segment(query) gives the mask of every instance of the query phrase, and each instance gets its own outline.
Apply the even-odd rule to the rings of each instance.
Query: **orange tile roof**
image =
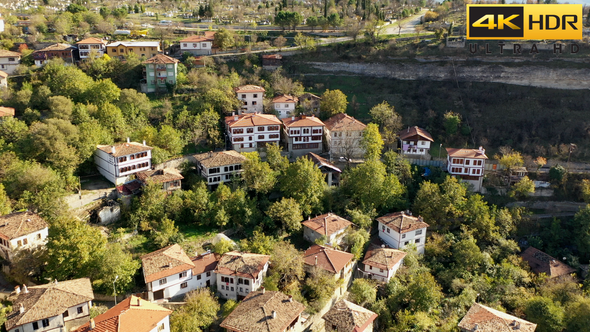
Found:
[[[313,266],[318,266],[327,271],[335,274],[340,272],[347,264],[353,260],[354,256],[353,254],[331,248],[330,247],[315,244],[305,251],[304,256],[304,261],[306,265]]]
[[[238,164],[242,164],[246,160],[245,156],[234,150],[226,150],[228,151],[211,152],[207,152],[200,154],[194,155],[194,157],[200,164],[206,168],[216,167],[230,165]]]
[[[429,225],[422,220],[422,217],[417,217],[406,214],[403,210],[400,212],[390,213],[380,217],[376,219],[378,221],[392,229],[401,234],[409,232],[415,230],[429,227]]]
[[[103,40],[98,38],[91,37],[82,40],[76,43],[77,44],[102,44],[106,45],[107,43],[107,42]]]
[[[240,86],[233,89],[236,93],[253,92],[264,92],[265,90],[263,87],[254,85],[242,85],[244,86]]]
[[[329,236],[339,231],[343,230],[353,224],[349,221],[337,215],[331,213],[327,213],[316,217],[312,219],[311,218],[303,222],[303,226],[307,227],[316,232],[322,235]]]
[[[191,269],[195,268],[194,264],[184,251],[178,244],[175,244],[145,255],[141,256],[144,278],[146,283],[147,283]]]
[[[173,168],[167,168],[160,170],[149,170],[136,173],[137,179],[144,183],[149,179],[156,183],[164,183],[184,179],[184,178],[179,171]]]
[[[378,316],[377,314],[371,311],[346,300],[342,299],[333,306],[322,318],[331,325],[335,326],[335,331],[350,332],[363,332]],[[326,326],[330,326],[327,323]]]
[[[463,330],[474,332],[477,324],[477,332],[512,332],[516,330],[520,332],[534,332],[537,325],[522,319],[477,303],[474,303],[467,313],[459,323],[458,327]]]
[[[270,114],[247,113],[240,115],[228,116],[225,118],[225,122],[230,128],[241,127],[249,127],[267,125],[282,125],[281,121],[274,115]]]
[[[243,253],[234,251],[226,253],[222,256],[217,265],[216,272],[225,275],[234,275],[240,277],[245,277],[255,279],[269,261],[270,257],[269,255],[264,255],[249,253]]]
[[[325,121],[325,124],[328,130],[333,131],[363,131],[367,126],[360,121],[344,113],[340,113]]]
[[[142,63],[147,64],[172,64],[180,62],[180,61],[176,59],[163,54],[158,54],[146,60]]]
[[[213,34],[197,35],[190,36],[184,39],[180,40],[180,43],[202,42],[205,41],[214,41],[214,33],[215,35],[214,31]]]
[[[403,251],[374,245],[371,245],[367,251],[363,260],[363,264],[372,266],[381,269],[386,270],[390,270],[399,262],[405,257],[407,253]]]
[[[430,133],[419,127],[416,126],[412,127],[408,127],[407,129],[403,130],[398,133],[398,136],[403,140],[410,137],[417,136],[418,136],[432,142],[434,141]]]
[[[60,51],[62,51],[66,50],[73,49],[73,46],[68,44],[58,43],[57,43],[36,51],[35,52]]]
[[[10,107],[0,107],[0,117],[9,116],[14,116],[15,114],[15,109]]]
[[[343,171],[340,169],[326,159],[314,153],[310,152],[305,155],[307,157],[314,162],[314,164],[320,168],[324,167],[329,168],[333,171],[340,173]]]
[[[0,75],[3,79],[4,78],[8,77],[8,74],[5,72],[0,70]]]
[[[452,157],[465,158],[485,159],[489,159],[488,158],[485,154],[485,150],[473,149],[468,149],[450,148],[446,148],[447,154]]]
[[[112,145],[98,145],[97,148],[103,151],[116,157],[124,156],[136,153],[148,151],[153,149],[153,148],[143,144],[135,142],[128,143],[120,143]],[[115,147],[115,154],[112,153],[112,147]]]
[[[0,50],[0,57],[20,57],[22,54],[18,52],[15,52],[7,50]]]
[[[303,115],[299,117],[284,118],[282,120],[286,127],[290,128],[291,127],[315,127],[320,126],[324,127],[325,125],[320,119],[314,116],[309,116]]]
[[[278,60],[282,59],[282,55],[278,54],[271,54],[269,55],[262,55],[262,58],[265,59],[271,59]]]
[[[195,266],[193,269],[193,275],[195,276],[202,273],[210,271],[214,271],[216,268],[220,258],[218,254],[212,253],[208,253],[191,258],[191,260]]]
[[[104,313],[94,318],[95,327],[91,329],[89,322],[81,326],[72,332],[148,332],[154,330],[159,322],[171,314],[172,311],[153,303],[132,295],[121,302]]]
[[[550,278],[554,278],[570,274],[576,272],[576,270],[570,266],[539,250],[531,246],[522,252],[521,255],[522,259],[526,261],[534,272],[537,274],[544,273]]]
[[[43,229],[48,228],[48,223],[36,213],[28,212],[19,212],[6,215],[0,216],[0,237],[9,240],[17,238]]]
[[[296,103],[298,102],[298,98],[290,95],[282,94],[284,95],[280,95],[273,98],[272,102],[275,103]]]

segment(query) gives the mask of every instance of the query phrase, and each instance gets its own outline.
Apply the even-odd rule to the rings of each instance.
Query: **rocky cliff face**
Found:
[[[408,63],[404,62],[383,64],[375,63],[354,63],[336,62],[332,63],[316,62],[306,63],[314,68],[325,72],[344,73],[359,75],[390,78],[404,80],[431,80],[440,81],[456,79],[460,82],[489,82],[561,89],[590,89],[590,67],[586,69],[550,68],[539,65],[522,65],[515,67],[511,67],[496,63],[490,63],[473,65],[457,62],[440,61],[425,63]]]

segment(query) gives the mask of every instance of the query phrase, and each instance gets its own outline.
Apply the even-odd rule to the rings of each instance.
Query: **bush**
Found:
[[[433,22],[437,20],[438,20],[439,14],[435,12],[431,11],[427,11],[424,16],[424,22]]]

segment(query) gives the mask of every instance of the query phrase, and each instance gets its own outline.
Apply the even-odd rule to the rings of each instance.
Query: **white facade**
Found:
[[[324,127],[318,124],[313,126],[291,126],[285,128],[285,134],[288,145],[288,151],[292,153],[295,156],[300,156],[309,152],[320,153],[323,151],[323,139]]]
[[[335,232],[326,238],[326,244],[333,246],[338,245],[341,241],[344,235],[347,228],[345,228]],[[318,239],[322,237],[323,235],[315,231],[308,227],[304,227],[304,238],[309,241],[313,243]]]
[[[452,156],[449,154],[447,158],[447,170],[449,174],[461,178],[465,182],[473,186],[473,190],[476,192],[481,192],[483,180],[484,175],[485,163],[486,160],[482,158],[473,158],[456,156]]]
[[[92,305],[92,300],[69,308],[62,314],[22,325],[9,330],[9,332],[57,332],[66,331],[65,326],[68,321],[89,316],[89,309]]]
[[[234,150],[241,152],[249,152],[256,151],[257,148],[264,147],[268,144],[272,144],[273,143],[278,145],[280,141],[280,134],[281,126],[277,123],[272,125],[265,125],[245,127],[236,127],[228,129],[228,136]]]
[[[98,148],[95,153],[95,163],[101,175],[102,175],[108,180],[116,185],[124,184],[130,180],[130,176],[138,172],[148,170],[151,168],[151,148],[147,147],[145,151],[130,154],[116,157],[111,154],[113,153],[108,153]]]
[[[200,274],[194,275],[193,276],[191,280],[189,280],[188,285],[190,290],[207,287],[213,286],[215,285],[217,280],[216,277],[216,273],[213,271],[208,271]]]
[[[168,299],[175,296],[183,294],[195,288],[188,287],[193,277],[192,273],[192,269],[187,269],[189,270],[182,271],[151,282],[147,284],[148,292],[148,301],[154,301],[164,299]]]
[[[167,316],[155,325],[157,326],[151,330],[149,331],[152,332],[170,332],[170,327],[169,316]]]
[[[180,43],[180,47],[181,53],[188,52],[195,55],[210,55],[212,52],[212,41],[208,40],[204,40],[204,37],[203,40],[197,40],[193,41],[187,40],[186,41],[182,40]]]
[[[4,239],[0,239],[0,255],[8,260],[12,260],[13,257],[17,250],[24,249],[32,249],[40,246],[44,246],[47,240],[48,234],[48,228],[45,228],[38,231],[15,238],[8,241]]]
[[[8,75],[12,75],[20,64],[21,55],[17,55],[19,56],[13,55],[15,56],[0,56],[0,70],[6,72]]]
[[[377,280],[383,282],[388,282],[395,274],[399,268],[403,263],[403,258],[390,269],[391,270],[380,269],[364,263],[364,271],[365,275],[370,274],[371,279]]]
[[[237,99],[241,101],[242,105],[240,109],[240,114],[245,113],[263,113],[263,104],[264,90],[259,91],[249,92],[244,92],[236,91]]]
[[[411,244],[415,245],[419,254],[424,254],[424,247],[426,236],[426,227],[407,232],[401,234],[379,221],[379,235],[380,239],[386,243],[390,247],[396,249],[404,249],[407,245]]]
[[[332,131],[326,130],[326,137],[332,158],[342,157],[343,156],[347,158],[358,158],[363,156],[365,152],[360,143],[362,138],[363,130],[337,131]]]
[[[415,156],[420,157],[428,154],[430,147],[431,142],[427,140],[410,141],[404,140],[402,142],[402,154],[409,156]]]
[[[296,103],[294,102],[274,102],[273,105],[274,109],[277,113],[280,119],[285,118],[291,117],[291,116],[295,115],[295,111]]]
[[[222,183],[231,182],[235,178],[240,178],[243,171],[242,164],[231,164],[233,165],[228,165],[216,167],[206,168],[202,165],[198,168],[199,174],[205,178],[208,185],[216,185]]]
[[[77,44],[79,51],[79,55],[81,59],[85,59],[90,57],[91,52],[94,52],[100,57],[104,55],[106,51],[106,45],[103,43],[95,43],[91,44]]]
[[[240,277],[233,275],[226,275],[219,273],[216,274],[217,291],[223,299],[241,300],[251,292],[256,291],[260,288],[263,282],[263,279],[268,269],[269,263],[267,262],[258,274],[255,279]]]

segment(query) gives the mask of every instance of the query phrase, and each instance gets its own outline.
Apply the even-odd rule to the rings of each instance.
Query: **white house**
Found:
[[[0,256],[9,261],[13,258],[14,254],[19,250],[24,249],[32,249],[45,245],[48,235],[48,223],[37,214],[27,211],[25,212],[18,212],[6,215],[0,216]]]
[[[250,253],[244,253],[233,251],[223,255],[219,261],[215,271],[217,280],[217,291],[222,298],[236,300],[240,301],[246,297],[251,292],[258,290],[261,286],[269,266],[270,256]]]
[[[143,144],[135,142],[129,142],[129,138],[126,143],[120,143],[113,145],[98,145],[95,154],[95,163],[101,175],[116,185],[122,184],[130,180],[130,176],[138,172],[151,169],[151,153],[152,147],[145,145],[145,140]]]
[[[132,295],[108,310],[104,313],[97,316],[96,317],[72,332],[113,332],[117,331],[124,332],[170,332],[170,326],[169,317],[172,311],[156,304]]]
[[[234,88],[238,100],[242,101],[242,105],[240,109],[239,114],[244,113],[263,113],[263,101],[265,90],[264,88],[259,86],[253,85],[244,85]]]
[[[402,211],[400,212],[390,213],[376,219],[378,222],[379,232],[379,236],[382,241],[392,248],[397,249],[403,249],[409,244],[415,244],[418,253],[423,254],[426,236],[426,230],[429,225],[422,220],[422,217],[417,217],[413,216],[409,213]]]
[[[334,291],[340,295],[343,295],[348,288],[352,280],[352,272],[354,269],[354,255],[350,253],[334,249],[328,246],[323,246],[314,244],[304,252],[304,267],[306,271],[311,272],[316,268],[319,268],[333,275],[336,280],[342,279],[342,282],[339,288]]]
[[[235,115],[229,116],[225,118],[227,136],[234,150],[241,152],[250,152],[255,151],[259,148],[265,148],[267,144],[279,144],[280,140],[281,121],[274,115],[269,114],[247,113],[248,114]]]
[[[377,314],[367,309],[343,299],[339,301],[322,317],[325,322],[325,332],[373,332],[373,322],[378,316]]]
[[[349,159],[362,157],[365,152],[360,144],[366,125],[352,117],[344,113],[340,113],[325,121],[326,129],[326,139],[330,151],[330,155],[335,158],[342,157]]]
[[[188,286],[193,276],[194,263],[186,254],[182,248],[177,244],[175,244],[145,255],[141,257],[144,279],[148,289],[148,301],[155,301],[169,299],[175,296],[183,294],[193,289]]]
[[[468,149],[446,148],[448,156],[447,159],[447,169],[449,174],[460,178],[464,181],[472,185],[475,192],[480,192],[482,188],[483,177],[484,177],[485,162],[488,158],[485,153],[485,149],[479,146],[479,149]]]
[[[323,149],[323,145],[324,123],[318,118],[312,115],[312,116],[301,115],[300,117],[283,118],[285,140],[288,146],[288,150],[294,157],[301,156],[309,152],[317,153],[321,153]]]
[[[247,158],[235,150],[227,150],[229,151],[210,152],[194,155],[197,164],[196,168],[198,174],[204,178],[209,186],[232,181],[235,178],[239,178],[242,172],[242,164]]]
[[[532,323],[515,316],[500,311],[477,303],[474,303],[458,325],[461,332],[485,331],[504,332],[511,332],[515,331],[522,332],[533,332],[536,330],[537,324]]]
[[[400,250],[389,248],[382,246],[371,245],[365,255],[363,262],[364,267],[363,272],[364,276],[371,279],[382,281],[387,283],[392,278],[403,263],[403,260],[406,255],[406,252]]]
[[[193,277],[189,283],[189,288],[194,289],[212,286],[216,284],[216,279],[215,270],[217,267],[218,262],[220,258],[217,254],[208,252],[201,255],[198,255],[190,259],[195,266],[192,271]]]
[[[97,38],[91,37],[92,38],[87,38],[80,41],[76,43],[78,47],[80,59],[85,59],[89,57],[92,51],[99,57],[103,56],[106,51],[106,41]]]
[[[274,110],[277,112],[280,119],[293,116],[295,113],[295,109],[299,98],[289,95],[284,94],[274,97],[272,101]]]
[[[181,53],[187,52],[196,55],[208,55],[212,54],[212,47],[213,45],[215,32],[211,31],[206,31],[204,35],[194,35],[180,40],[180,47]]]
[[[0,70],[7,73],[8,75],[12,75],[15,71],[18,65],[20,65],[21,53],[4,50],[0,50]]]
[[[346,231],[353,223],[337,215],[331,213],[327,213],[314,218],[310,218],[302,223],[304,227],[304,238],[313,243],[318,239],[322,237],[326,237],[326,243],[333,246],[338,245],[342,239]]]
[[[231,332],[299,332],[303,331],[303,321],[301,315],[305,308],[304,305],[294,300],[292,296],[289,296],[277,291],[265,291],[263,287],[261,291],[251,292],[243,300],[223,321],[220,326],[226,331]]]
[[[42,285],[28,287],[24,285],[22,289],[17,286],[14,293],[10,295],[9,299],[12,303],[13,312],[7,315],[5,325],[7,332],[24,332],[37,331],[41,332],[50,331],[69,331],[89,321],[90,317],[90,310],[94,296],[90,279],[84,278],[59,282],[57,281]]]
[[[400,144],[401,154],[411,158],[418,158],[430,156],[429,152],[431,144],[434,141],[430,133],[423,129],[416,126],[413,126],[401,131],[398,134]]]

